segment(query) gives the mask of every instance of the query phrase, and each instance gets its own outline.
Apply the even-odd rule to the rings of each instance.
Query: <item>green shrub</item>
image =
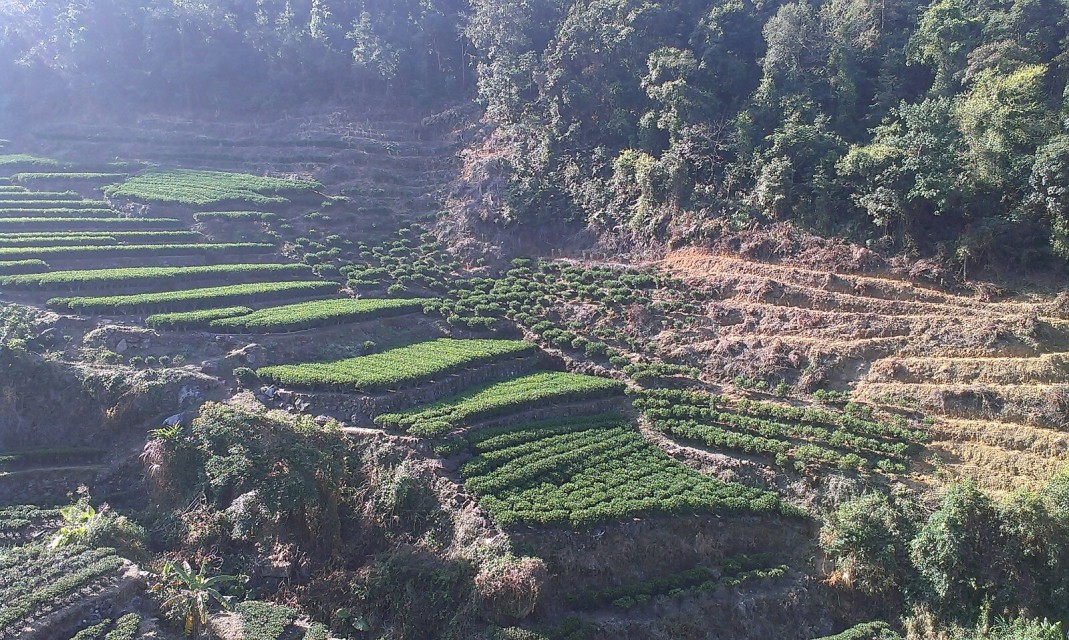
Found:
[[[260,383],[259,379],[253,369],[246,367],[236,367],[233,372],[236,379],[245,389],[256,389]]]
[[[880,621],[875,621],[856,625],[838,634],[822,637],[817,640],[901,640],[901,636],[895,632],[887,623]]]

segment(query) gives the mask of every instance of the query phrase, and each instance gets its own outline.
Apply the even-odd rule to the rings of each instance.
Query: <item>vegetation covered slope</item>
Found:
[[[85,477],[151,531],[146,558],[165,592],[181,557],[252,578],[223,590],[243,603],[229,619],[271,635],[401,638],[812,638],[846,628],[839,638],[1065,637],[1065,475],[1069,337],[1064,298],[979,284],[973,297],[952,286],[989,266],[1044,268],[1065,257],[1064,5],[1033,0],[976,5],[951,0],[890,6],[859,0],[758,4],[680,0],[342,2],[142,5],[125,0],[45,1],[0,7],[0,133],[16,139],[0,158],[3,299],[17,303],[0,339],[5,412],[0,487],[48,507],[62,502],[62,483]],[[710,243],[717,251],[676,251],[642,264],[622,253],[600,262],[561,252],[556,240],[585,227],[575,244]],[[171,103],[196,116],[261,105],[236,121],[84,124],[121,97],[129,112]],[[33,545],[32,582],[64,598],[32,603],[24,585],[5,593],[13,602],[70,611],[66,582],[50,588],[48,562],[68,558]],[[544,252],[506,265],[457,250],[478,230],[484,237]],[[326,98],[369,107],[357,117],[332,111],[265,123],[267,109]],[[485,111],[458,109],[416,122],[402,108],[373,115],[380,96],[423,104],[477,100]],[[111,610],[77,633],[137,634],[142,622]],[[144,600],[162,634],[183,632],[166,596]],[[859,241],[798,247],[798,227]],[[89,111],[66,125],[44,122],[67,104]],[[261,598],[299,607],[320,625],[298,625],[296,610],[256,603]],[[121,74],[103,61],[130,60]]]
[[[581,2],[492,0],[413,2],[314,2],[297,7],[281,2],[221,6],[177,5],[146,12],[130,0],[96,0],[86,5],[55,0],[5,6],[0,41],[0,77],[10,88],[4,110],[13,117],[56,102],[54,95],[111,106],[114,95],[134,105],[157,105],[177,94],[187,109],[231,104],[234,95],[260,97],[264,106],[334,97],[368,102],[384,91],[441,103],[475,97],[485,109],[486,134],[470,140],[466,178],[472,188],[456,192],[475,220],[553,229],[576,221],[609,235],[644,239],[704,239],[758,222],[792,220],[826,233],[845,234],[874,246],[937,253],[967,273],[991,265],[1040,265],[1050,255],[1068,256],[1066,193],[1069,152],[1062,99],[1069,72],[1062,53],[1069,29],[1065,4],[1044,0],[1005,0],[980,5],[957,0],[887,4],[868,0],[754,3],[701,0],[598,0]],[[32,154],[10,154],[10,162],[59,164]],[[127,60],[122,70],[103,61]]]

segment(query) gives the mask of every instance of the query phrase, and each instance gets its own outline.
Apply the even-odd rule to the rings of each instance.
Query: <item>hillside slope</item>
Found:
[[[1063,462],[1064,301],[1045,293],[1004,294],[997,300],[943,288],[879,265],[821,269],[801,261],[689,250],[631,263],[580,254],[489,261],[455,253],[439,239],[456,227],[435,215],[460,172],[450,117],[338,124],[334,115],[254,127],[144,122],[133,128],[43,127],[16,141],[0,199],[0,295],[5,303],[7,361],[81,392],[28,397],[33,380],[8,377],[11,412],[0,459],[0,500],[51,507],[79,485],[149,525],[152,566],[181,557],[204,559],[218,572],[250,574],[257,596],[296,606],[341,637],[367,629],[381,637],[705,638],[814,638],[881,616],[897,623],[903,601],[855,588],[817,533],[835,511],[858,497],[916,492],[919,524],[937,507],[924,493],[968,477],[997,492],[1044,487]],[[36,470],[50,482],[21,482]],[[148,604],[138,615],[167,617]]]

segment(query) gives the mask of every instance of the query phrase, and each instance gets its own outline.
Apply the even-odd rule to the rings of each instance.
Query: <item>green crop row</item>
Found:
[[[141,267],[83,270],[59,271],[37,274],[13,276],[0,278],[0,286],[18,289],[61,290],[74,290],[84,288],[98,289],[102,288],[169,284],[221,279],[229,281],[244,279],[258,279],[265,276],[280,278],[288,276],[307,277],[312,275],[311,267],[300,264],[250,263],[176,267]]]
[[[695,378],[699,377],[701,373],[700,369],[682,365],[659,363],[636,363],[623,366],[623,370],[633,381],[640,382],[676,376],[685,376]]]
[[[818,638],[817,640],[901,640],[901,636],[892,629],[886,622],[880,621],[874,621],[856,625],[838,634]]]
[[[786,440],[729,431],[717,426],[700,424],[690,420],[655,420],[651,423],[656,429],[668,435],[718,449],[772,456],[786,456],[792,450],[792,443]]]
[[[85,463],[100,458],[104,451],[100,449],[85,447],[44,447],[7,451],[0,451],[0,470],[32,465]]]
[[[79,239],[89,239],[101,237],[110,238],[127,242],[131,242],[143,239],[149,240],[166,239],[203,239],[203,235],[196,232],[183,230],[145,231],[112,231],[30,231],[0,232],[0,241],[11,243],[24,239],[70,238]]]
[[[48,236],[29,236],[14,239],[0,238],[0,247],[48,247],[94,245],[99,246],[120,244],[118,239],[112,236],[99,235],[95,236],[57,235]]]
[[[315,301],[262,309],[248,315],[212,321],[209,326],[212,330],[230,333],[265,333],[294,331],[403,314],[421,310],[424,299],[339,299]]]
[[[15,598],[31,592],[42,585],[52,581],[66,573],[83,567],[114,554],[114,550],[106,548],[88,548],[82,547],[66,553],[50,556],[46,553],[38,557],[38,561],[25,563],[20,567],[8,567],[0,576],[0,590],[6,597]],[[20,569],[29,569],[21,572]]]
[[[51,603],[58,601],[87,585],[94,583],[114,573],[123,566],[124,560],[114,555],[110,555],[65,573],[53,581],[36,585],[32,591],[15,596],[5,592],[0,600],[0,629],[10,629],[19,623],[27,620]]]
[[[715,425],[700,423],[693,420],[659,419],[653,421],[654,428],[674,437],[699,443],[706,446],[774,457],[777,464],[784,467],[790,459],[803,468],[807,465],[822,465],[835,467],[844,470],[863,470],[875,467],[888,473],[902,473],[906,471],[905,465],[888,457],[878,458],[855,451],[844,453],[818,444],[793,442],[783,438],[778,429],[772,428],[764,430],[756,429],[756,433],[740,432]]]
[[[216,254],[237,255],[268,253],[275,249],[274,245],[267,243],[204,243],[170,244],[119,245],[72,246],[50,247],[10,247],[0,248],[0,259],[47,257],[70,258],[114,255],[118,257],[133,256],[167,256]]]
[[[843,430],[829,429],[802,423],[784,422],[741,414],[698,407],[676,406],[665,409],[646,409],[645,414],[653,420],[695,420],[705,424],[719,425],[768,437],[787,439],[799,439],[860,452],[866,451],[892,457],[902,457],[907,453],[910,445],[906,443],[885,441],[854,434]]]
[[[630,423],[616,416],[606,415],[575,419],[570,426],[565,420],[532,424],[493,434],[487,439],[469,438],[476,456],[462,467],[466,487],[480,498],[480,503],[504,527],[520,524],[586,526],[646,514],[717,512],[731,511],[796,514],[796,510],[784,504],[772,493],[707,477],[673,459],[646,440]]]
[[[26,209],[51,209],[55,208],[66,209],[107,209],[109,205],[106,201],[100,200],[83,200],[77,199],[73,200],[67,199],[58,200],[52,199],[20,199],[15,202],[7,202],[5,198],[0,198],[0,210],[5,210],[12,205]]]
[[[270,212],[250,211],[212,211],[194,213],[193,217],[196,222],[206,222],[212,220],[243,220],[266,221],[276,219],[278,215]]]
[[[90,172],[20,172],[13,175],[11,179],[16,182],[28,182],[38,180],[68,180],[91,181],[101,181],[112,180],[117,181],[126,178],[128,174],[122,173]]]
[[[0,233],[0,246],[18,246],[23,247],[38,246],[91,245],[103,245],[125,243],[147,244],[159,243],[193,242],[203,239],[203,235],[190,231],[166,231],[120,232],[58,232]]]
[[[45,271],[50,267],[47,263],[38,259],[28,259],[26,260],[6,260],[0,261],[0,276],[35,273]]]
[[[1,207],[0,212],[0,218],[53,218],[76,217],[96,219],[101,218],[113,218],[122,217],[120,212],[107,208],[79,208],[71,207],[55,208]]]
[[[310,180],[296,180],[214,171],[176,169],[164,171],[154,171],[139,175],[120,184],[107,187],[103,191],[109,198],[126,198],[145,201],[170,202],[201,206],[230,201],[241,201],[259,204],[282,203],[288,201],[281,194],[292,193],[321,188],[320,183]]]
[[[244,315],[254,312],[252,308],[241,306],[216,308],[194,311],[165,313],[150,315],[145,320],[146,326],[156,329],[187,330],[207,327],[213,320]]]
[[[285,296],[300,296],[323,295],[336,291],[337,287],[335,283],[319,281],[297,281],[293,282],[274,282],[232,285],[175,291],[98,297],[53,298],[47,302],[50,307],[85,313],[108,313],[126,315],[133,314],[191,310],[217,306],[221,303],[248,304],[275,299]]]
[[[678,597],[729,586],[735,586],[750,579],[780,577],[786,573],[787,567],[783,565],[771,567],[759,566],[767,561],[765,553],[753,557],[744,555],[726,558],[717,571],[706,567],[697,567],[655,578],[585,593],[569,598],[570,603],[582,609],[589,609],[610,604],[625,607],[650,601],[654,596]]]
[[[252,600],[243,602],[237,605],[235,609],[242,619],[244,632],[243,640],[280,640],[284,637],[291,637],[286,635],[286,629],[298,618],[298,613],[294,609],[266,602]]]
[[[70,638],[70,640],[101,640],[113,622],[111,618],[106,618],[100,622],[89,626],[83,629]]]
[[[114,621],[108,617],[99,623],[87,627],[76,634],[69,640],[134,640],[137,636],[140,629],[141,619],[140,615],[136,613],[129,613]]]
[[[922,443],[929,439],[926,432],[893,424],[876,422],[850,413],[851,407],[856,405],[847,404],[844,412],[834,412],[822,409],[795,407],[743,399],[739,402],[736,408],[738,412],[754,416],[769,417],[798,422],[820,424],[877,437],[893,438],[907,442]]]
[[[181,226],[181,221],[171,218],[130,218],[124,217],[102,218],[76,217],[21,217],[17,218],[0,218],[0,230],[15,228],[26,230],[45,231],[68,231],[113,229],[117,230],[122,229],[130,230],[141,229],[173,229]]]
[[[43,509],[34,505],[18,505],[16,506],[0,508],[0,534],[6,537],[37,524],[57,521],[60,517],[60,509]]]
[[[128,613],[119,618],[115,623],[114,627],[104,636],[104,640],[134,640],[137,636],[140,630],[141,618],[139,614],[135,613]]]
[[[413,434],[423,436],[438,435],[463,426],[465,422],[490,418],[539,406],[604,397],[624,392],[625,384],[610,379],[564,372],[541,372],[502,382],[492,383],[444,400],[398,413],[384,414],[377,417],[375,423],[385,428],[404,429]]]
[[[504,359],[528,354],[535,350],[535,345],[523,341],[501,340],[462,340],[444,338],[393,349],[383,352],[339,361],[283,365],[260,368],[257,373],[260,377],[284,385],[304,388],[371,391],[392,389],[401,386],[425,382],[437,376],[446,375],[467,367],[472,367]]]
[[[721,406],[741,415],[760,418],[768,418],[786,422],[832,429],[862,436],[917,444],[925,442],[928,437],[924,431],[897,424],[873,421],[870,414],[857,410],[840,412],[810,407],[797,407],[745,399],[732,403],[721,397],[703,393],[669,389],[651,389],[643,391],[635,401],[635,406],[640,409],[671,409],[676,417],[699,417],[696,413],[686,408],[709,409]]]
[[[74,191],[52,192],[37,192],[26,190],[20,187],[15,187],[16,191],[8,190],[0,190],[0,202],[23,201],[81,201],[81,195]]]
[[[62,164],[58,160],[27,154],[4,154],[0,156],[0,167],[9,167],[19,165],[28,165],[42,167],[58,167]]]

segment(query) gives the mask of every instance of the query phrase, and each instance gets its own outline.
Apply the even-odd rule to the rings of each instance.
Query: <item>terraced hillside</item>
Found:
[[[695,253],[671,255],[657,267],[689,284],[715,291],[715,297],[700,310],[688,345],[671,347],[676,336],[666,332],[658,341],[682,361],[700,363],[706,375],[720,379],[765,374],[770,378],[797,381],[802,385],[850,392],[852,399],[907,412],[920,411],[932,418],[930,447],[947,467],[995,490],[1008,490],[1044,481],[1064,465],[1068,453],[1064,429],[1069,373],[1063,362],[1069,346],[1068,324],[1063,298],[1018,295],[997,301],[986,301],[891,277],[829,273],[801,267]]]
[[[516,259],[505,269],[463,262],[438,240],[430,216],[448,180],[450,142],[431,129],[380,123],[324,138],[313,130],[276,138],[193,133],[191,129],[53,130],[30,137],[42,155],[10,155],[10,176],[0,182],[0,299],[31,308],[51,329],[25,339],[47,360],[83,373],[117,372],[140,383],[152,377],[169,380],[151,400],[156,411],[108,445],[54,441],[46,430],[23,428],[0,456],[0,489],[33,471],[58,477],[52,496],[83,483],[104,485],[101,462],[150,441],[146,456],[170,441],[205,436],[197,412],[233,398],[288,412],[370,450],[384,442],[404,452],[405,464],[429,470],[450,493],[450,506],[545,565],[541,597],[488,624],[519,624],[548,638],[662,638],[700,617],[721,637],[815,637],[844,627],[818,569],[813,517],[845,495],[899,482],[930,483],[935,466],[974,477],[999,491],[1047,479],[1062,462],[1069,319],[1059,298],[988,302],[885,276],[828,273],[787,264],[689,252],[637,266],[578,259]],[[717,610],[746,603],[748,614],[717,620]],[[244,510],[244,494],[226,496],[228,515]],[[285,596],[315,607],[312,588]],[[123,396],[104,422],[122,423]],[[121,173],[99,159],[125,157]],[[407,496],[400,480],[392,499]],[[367,625],[384,617],[369,609]]]
[[[391,218],[391,227],[365,236],[367,220],[381,214],[351,206],[360,200],[313,180],[267,179],[242,173],[147,169],[90,195],[98,187],[52,186],[65,178],[52,174],[47,191],[12,174],[0,197],[14,203],[11,220],[22,226],[0,233],[0,252],[11,260],[0,287],[4,300],[81,316],[78,332],[53,355],[75,367],[91,359],[120,370],[186,370],[254,390],[268,404],[341,420],[341,437],[366,438],[379,431],[428,453],[444,478],[472,497],[498,527],[514,531],[553,527],[584,531],[634,518],[739,517],[797,523],[805,514],[766,486],[706,476],[663,452],[637,427],[621,373],[598,367],[586,373],[572,357],[542,350],[505,314],[474,303],[470,316],[447,311],[470,301],[482,284],[408,215]],[[774,595],[799,579],[784,565],[801,562],[795,554],[779,554],[728,572],[736,561],[718,550],[691,558],[703,568],[676,566],[653,587],[624,574],[604,585],[582,584],[584,590],[616,588],[615,598],[559,587],[558,605],[586,618],[604,606],[637,607],[657,593],[671,598],[772,582]],[[751,544],[726,543],[738,553],[770,553]],[[595,360],[612,356],[604,345],[586,349]],[[26,460],[33,450],[24,446],[8,457]],[[27,443],[58,456],[52,442]],[[358,224],[333,224],[342,211]],[[223,389],[208,389],[208,397],[225,399]],[[63,476],[62,463],[43,466]],[[102,335],[89,347],[88,335]]]

